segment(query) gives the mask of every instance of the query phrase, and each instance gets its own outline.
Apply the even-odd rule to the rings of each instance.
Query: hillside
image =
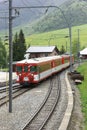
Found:
[[[15,27],[23,24],[23,25],[27,23],[29,23],[33,21],[34,21],[39,18],[44,14],[45,10],[46,9],[33,9],[35,8],[29,9],[30,8],[26,9],[22,9],[24,8],[16,10],[19,11],[19,16],[14,19],[13,22],[13,27]],[[12,7],[30,7],[35,6],[54,5],[58,5],[58,6],[64,2],[68,0],[60,0],[62,1],[56,0],[12,0]],[[8,14],[8,8],[9,4],[8,1],[6,2],[0,2],[0,29],[8,28],[8,18],[7,20]],[[14,10],[13,8],[12,15],[14,16],[16,15]],[[6,0],[2,0],[4,1]]]
[[[69,27],[68,26],[68,25],[73,26],[77,26],[82,25],[87,23],[87,11],[86,4],[87,6],[87,1],[79,0],[67,0],[67,1],[62,4],[63,5],[58,6],[58,8],[49,8],[46,12],[46,8],[43,12],[45,13],[41,14],[41,18],[40,15],[37,19],[31,20],[33,21],[25,24],[23,24],[19,27],[23,29],[26,35],[30,35],[34,33],[39,33],[51,31],[60,29],[65,28]],[[62,11],[59,10],[61,9]],[[65,19],[66,17],[66,21]]]
[[[62,45],[66,48],[67,45],[67,49],[69,52],[70,46],[70,39],[69,37],[65,37],[69,35],[69,29],[65,28],[66,29],[61,29],[53,31],[52,31],[41,33],[30,35],[26,37],[26,43],[28,48],[30,45],[37,46],[41,45],[40,46],[46,45],[50,46],[51,45],[55,45],[60,49]],[[81,50],[85,47],[87,47],[87,24],[83,25],[77,26],[72,27],[72,44],[74,41],[78,41],[78,28],[79,30],[79,36],[80,46],[80,50]]]
[[[60,9],[56,8],[58,9],[56,9],[52,12],[51,13],[49,12],[44,16],[40,18],[37,22],[33,24],[33,32],[46,32],[50,30],[50,31],[54,30],[58,30],[59,29],[68,27],[68,23],[71,26],[78,26],[84,24],[86,24],[87,22],[87,8],[85,8],[87,4],[87,2],[78,0],[73,0],[65,2],[62,6],[59,7],[61,8],[63,13],[61,13]],[[65,21],[67,20],[67,22]],[[66,20],[65,19],[66,17]]]
[[[26,6],[24,7],[32,6],[36,6],[49,5],[58,6],[58,8],[49,8],[48,10],[44,9],[19,9],[19,17],[16,17],[13,21],[13,27],[17,27],[13,29],[16,31],[17,31],[21,28],[23,29],[25,34],[28,35],[30,35],[34,33],[38,33],[51,31],[60,29],[68,27],[68,25],[73,26],[78,26],[87,23],[87,11],[86,4],[87,6],[87,1],[79,0],[60,0],[62,1],[56,0],[38,0],[39,1],[33,0],[13,0],[13,6]],[[3,19],[2,21],[1,19],[0,29],[4,29],[3,28],[7,29],[8,27],[8,23],[7,19]],[[3,4],[5,5],[0,4],[0,10],[7,9],[8,5],[8,3]],[[15,11],[13,11],[13,15],[15,15]],[[61,8],[62,12],[58,9],[59,8]],[[3,15],[6,15],[7,17],[8,13],[7,13]],[[67,22],[65,21],[67,20]],[[66,17],[66,20],[65,19]]]

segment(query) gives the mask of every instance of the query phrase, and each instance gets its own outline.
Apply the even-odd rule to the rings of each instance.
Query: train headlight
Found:
[[[17,75],[16,80],[19,81],[19,76],[18,77]]]
[[[24,81],[29,81],[28,77],[24,77]]]

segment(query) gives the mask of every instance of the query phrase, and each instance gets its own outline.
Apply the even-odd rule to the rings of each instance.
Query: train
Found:
[[[16,63],[16,71],[17,77],[16,82],[22,85],[26,85],[39,83],[41,81],[49,77],[49,76],[53,76],[52,75],[57,73],[62,70],[70,66],[70,55],[57,55],[59,56],[54,56],[42,57],[29,59],[25,59],[20,61]],[[72,61],[72,64],[74,64],[74,56],[71,57]]]

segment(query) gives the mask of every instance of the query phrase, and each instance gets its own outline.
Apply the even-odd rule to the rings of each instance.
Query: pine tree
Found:
[[[6,60],[7,56],[7,55],[5,47],[2,42],[0,38],[0,67],[6,67],[7,62],[6,64],[7,58]]]
[[[14,37],[13,46],[13,61],[17,61],[18,57],[18,52],[19,54],[18,50],[19,52],[18,47],[18,34],[16,33]]]
[[[63,45],[62,45],[60,50],[60,54],[64,54],[65,53],[65,49]]]
[[[18,61],[24,59],[24,55],[26,51],[25,39],[24,34],[22,30],[22,28],[19,33],[19,34],[16,33],[14,37],[13,46],[13,61]]]
[[[22,30],[21,28],[19,35],[19,40],[18,38],[20,48],[19,49],[19,53],[20,51],[19,55],[19,59],[22,60],[24,57],[24,55],[26,51],[25,40],[24,35]]]

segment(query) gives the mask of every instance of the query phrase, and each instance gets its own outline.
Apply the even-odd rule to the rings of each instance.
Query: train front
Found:
[[[36,72],[37,74],[37,67],[35,65],[31,65],[27,63],[22,63],[24,64],[20,63],[18,63],[16,64],[16,68],[17,80],[16,81],[22,85],[28,85],[32,83],[34,83],[34,76]]]

